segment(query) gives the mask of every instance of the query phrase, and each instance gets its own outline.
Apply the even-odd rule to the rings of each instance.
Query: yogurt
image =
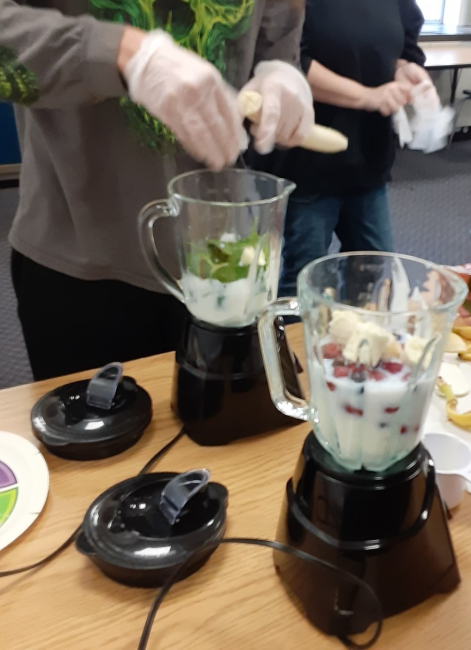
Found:
[[[314,354],[310,361],[314,364],[312,392],[317,414],[315,421],[315,432],[320,442],[336,459],[340,464],[352,470],[383,471],[406,456],[419,444],[424,417],[433,391],[434,379],[428,371],[431,363],[424,363],[424,367],[415,379],[414,364],[405,362],[409,357],[403,353],[408,345],[409,338],[395,339],[396,347],[389,345],[386,349],[401,353],[390,359],[384,352],[380,358],[372,352],[365,356],[377,359],[374,365],[368,365],[348,358],[349,344],[341,345],[337,341],[345,341],[346,336],[339,337],[336,329],[332,328],[336,343],[330,335],[324,339],[320,355]],[[358,328],[357,324],[352,323],[352,329]]]
[[[227,283],[223,283],[214,279],[203,279],[190,273],[185,273],[181,281],[186,299],[186,305],[191,314],[197,319],[217,326],[230,327],[241,327],[249,325],[255,321],[259,313],[269,302],[269,298],[275,298],[269,295],[269,291],[259,282],[255,285],[247,278]]]

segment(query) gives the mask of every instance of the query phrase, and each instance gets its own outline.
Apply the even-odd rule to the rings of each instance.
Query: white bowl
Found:
[[[462,501],[468,484],[471,480],[471,447],[464,441],[455,435],[444,433],[427,433],[422,441],[430,453],[435,464],[438,486],[443,500],[450,509],[457,507]]]

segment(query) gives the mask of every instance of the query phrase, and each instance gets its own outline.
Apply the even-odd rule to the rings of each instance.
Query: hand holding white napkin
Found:
[[[412,88],[412,101],[413,117],[409,119],[404,109],[400,109],[394,118],[394,127],[399,136],[401,146],[407,145],[410,149],[423,151],[425,153],[431,153],[442,149],[447,146],[448,137],[451,133],[453,126],[454,110],[449,107],[443,107],[435,87],[430,79],[425,79]]]

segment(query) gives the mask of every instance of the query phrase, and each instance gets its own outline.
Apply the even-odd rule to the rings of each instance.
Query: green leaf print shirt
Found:
[[[166,184],[173,176],[198,166],[178,146],[168,128],[129,100],[116,66],[117,54],[124,27],[128,24],[145,30],[162,29],[170,33],[176,42],[210,61],[234,87],[241,88],[250,78],[254,66],[259,60],[281,59],[297,65],[304,10],[304,0],[32,0],[28,2],[0,0],[0,101],[14,102],[22,153],[21,190],[20,203],[10,236],[11,246],[38,263],[63,273],[83,279],[118,279],[150,290],[163,291],[148,269],[139,248],[136,222],[139,209],[150,200],[166,198]],[[164,224],[157,235],[170,243],[160,249],[168,251],[168,265],[173,262],[169,224]]]

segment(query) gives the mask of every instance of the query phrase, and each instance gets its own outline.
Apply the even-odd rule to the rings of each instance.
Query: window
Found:
[[[421,9],[424,15],[425,21],[428,22],[443,23],[445,4],[445,0],[416,0]]]

